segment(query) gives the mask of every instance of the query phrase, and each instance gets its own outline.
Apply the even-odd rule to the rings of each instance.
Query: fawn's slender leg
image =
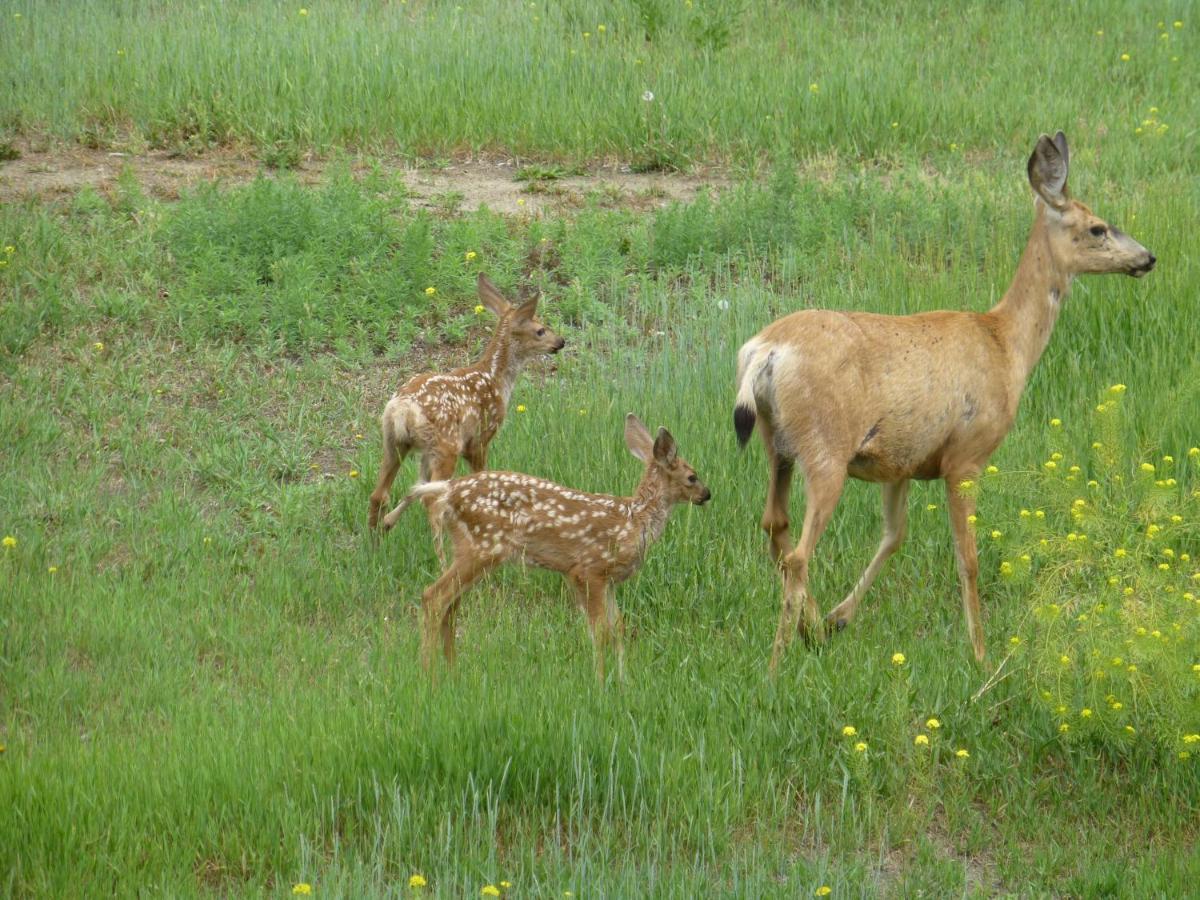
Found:
[[[389,435],[385,432],[383,441],[384,455],[377,484],[370,497],[369,518],[369,528],[374,529],[378,526],[381,511],[388,503],[391,487],[402,462],[411,448],[407,445],[397,447]]]
[[[594,665],[598,681],[604,683],[605,656],[609,627],[608,613],[606,609],[607,581],[603,577],[586,575],[569,575],[570,579],[575,590],[580,604],[586,614],[589,631],[593,646]]]
[[[467,551],[457,553],[451,566],[432,584],[422,594],[422,609],[421,663],[427,670],[431,670],[434,647],[440,630],[443,643],[443,651],[449,666],[454,661],[454,637],[452,612],[461,594],[498,563],[492,558],[479,556]]]
[[[884,530],[880,545],[866,569],[848,596],[827,615],[827,622],[840,629],[846,626],[854,617],[861,601],[889,557],[897,551],[902,544],[906,533],[907,517],[907,499],[910,482],[906,481],[881,484]]]
[[[427,455],[429,477],[426,481],[437,481],[453,478],[458,458],[458,448],[450,444],[443,443]],[[445,537],[440,520],[433,512],[433,498],[426,498],[429,525],[436,555],[441,566],[446,567]]]
[[[962,480],[976,477],[974,471],[945,478],[949,515],[959,572],[962,602],[969,638],[972,644],[976,661],[983,662],[985,650],[977,587],[978,569],[976,539],[967,518],[975,513],[976,504],[974,498],[961,492],[957,486]]]
[[[821,636],[821,622],[820,613],[815,600],[808,591],[808,567],[815,545],[828,524],[841,493],[846,475],[844,469],[829,467],[805,472],[806,506],[800,539],[796,548],[783,559],[783,598],[780,617],[770,663],[770,671],[773,676],[782,655],[800,627],[811,640]],[[803,625],[800,618],[802,609],[804,616]]]

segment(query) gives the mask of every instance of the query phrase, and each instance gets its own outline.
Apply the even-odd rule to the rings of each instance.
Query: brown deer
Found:
[[[420,451],[420,481],[441,480],[453,475],[459,456],[464,457],[474,473],[486,468],[488,446],[504,420],[515,381],[528,360],[541,353],[557,353],[566,343],[535,317],[537,297],[514,308],[482,272],[478,277],[478,293],[483,305],[499,317],[495,332],[477,363],[444,374],[426,373],[413,376],[390,398],[382,417],[384,455],[379,478],[370,498],[369,526],[374,529],[389,498],[391,486],[405,456],[413,449]]]
[[[618,679],[624,679],[623,625],[612,588],[637,571],[649,546],[660,537],[673,506],[687,501],[702,506],[712,495],[690,466],[678,456],[675,439],[662,427],[653,440],[643,423],[630,412],[625,421],[625,442],[632,454],[646,464],[643,476],[631,498],[580,492],[537,477],[507,472],[487,472],[417,485],[383,520],[389,530],[412,500],[420,498],[430,504],[430,514],[452,538],[453,562],[422,595],[421,660],[427,670],[432,664],[433,647],[440,629],[444,657],[451,666],[454,661],[455,618],[461,594],[489,571],[512,557],[561,573],[569,580],[588,619],[597,677],[603,682],[605,649],[610,636],[615,638]]]
[[[818,606],[808,591],[809,561],[839,499],[847,476],[882,484],[884,534],[878,550],[849,595],[828,615],[827,622],[840,630],[853,619],[861,599],[889,556],[899,548],[905,536],[909,479],[945,479],[968,635],[977,660],[983,661],[985,647],[979,612],[976,543],[968,521],[976,502],[959,484],[975,478],[1012,426],[1025,384],[1047,343],[1075,275],[1089,273],[1125,273],[1139,278],[1153,268],[1157,259],[1137,241],[1102,220],[1067,193],[1068,145],[1061,131],[1053,139],[1042,134],[1027,164],[1028,180],[1035,194],[1035,220],[1013,281],[1001,300],[988,312],[942,311],[902,316],[816,310],[799,311],[778,319],[744,344],[739,353],[734,425],[743,448],[757,422],[767,456],[770,482],[762,526],[769,536],[771,553],[783,571],[783,599],[770,664],[771,673],[799,627],[813,640],[823,636]],[[794,465],[798,461],[805,479],[806,507],[799,543],[793,550],[789,538],[788,496]]]

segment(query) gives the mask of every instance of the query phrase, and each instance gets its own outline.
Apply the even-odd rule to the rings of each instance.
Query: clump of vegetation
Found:
[[[1070,454],[1063,442],[1061,420],[1051,419],[1049,456],[1032,471],[984,477],[1007,479],[1006,491],[1028,499],[1014,521],[977,524],[980,541],[993,543],[1001,557],[996,571],[1029,604],[1026,619],[1007,640],[1012,660],[1065,743],[1099,743],[1121,752],[1140,753],[1151,747],[1185,761],[1200,755],[1200,559],[1200,448],[1191,447],[1183,460],[1166,453],[1154,461],[1130,461],[1122,449],[1131,445],[1126,427],[1125,384],[1111,386],[1092,413],[1092,439],[1086,456]]]

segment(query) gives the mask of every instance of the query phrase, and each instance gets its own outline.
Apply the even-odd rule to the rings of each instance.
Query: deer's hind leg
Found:
[[[806,508],[799,543],[782,561],[783,575],[783,597],[780,617],[770,663],[770,672],[774,673],[780,659],[796,632],[800,630],[811,640],[819,639],[822,635],[822,624],[818,606],[808,589],[809,563],[817,542],[827,526],[841,494],[846,475],[844,467],[824,467],[805,472]]]
[[[761,523],[769,538],[771,558],[778,564],[792,551],[789,532],[790,522],[788,507],[795,460],[779,452],[776,445],[774,428],[766,417],[761,416],[758,423],[767,458],[769,478],[766,503]]]
[[[401,464],[411,449],[411,445],[396,443],[385,425],[383,445],[383,459],[377,484],[370,497],[369,516],[368,520],[369,528],[375,529],[379,526],[380,514],[389,501],[391,488]]]
[[[910,483],[906,480],[901,482],[881,484],[884,530],[881,542],[874,556],[848,596],[827,615],[827,622],[839,629],[844,628],[853,618],[862,599],[890,556],[896,552],[902,544],[905,537],[907,524],[907,498]]]
[[[421,663],[427,671],[431,670],[433,653],[440,634],[443,654],[449,667],[455,662],[454,631],[457,607],[462,593],[498,564],[495,558],[476,554],[470,546],[464,543],[456,545],[454,560],[447,570],[422,593],[422,606]]]

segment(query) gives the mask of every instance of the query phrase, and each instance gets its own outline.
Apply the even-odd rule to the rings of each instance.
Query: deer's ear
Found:
[[[511,309],[511,306],[498,289],[485,274],[480,273],[477,280],[477,291],[482,304],[498,316],[502,316]]]
[[[1051,207],[1060,211],[1066,207],[1068,201],[1066,189],[1069,164],[1069,151],[1065,136],[1059,131],[1053,139],[1044,134],[1040,136],[1027,165],[1029,183],[1038,196]]]
[[[649,462],[654,452],[654,443],[646,427],[636,415],[631,412],[626,415],[624,436],[627,447],[634,456],[644,462]]]
[[[677,449],[675,439],[665,427],[660,427],[654,442],[653,448],[654,458],[663,465],[671,465],[677,457]]]
[[[535,316],[538,304],[539,298],[535,297],[523,303],[516,308],[516,312],[514,318],[517,321],[531,321]]]

